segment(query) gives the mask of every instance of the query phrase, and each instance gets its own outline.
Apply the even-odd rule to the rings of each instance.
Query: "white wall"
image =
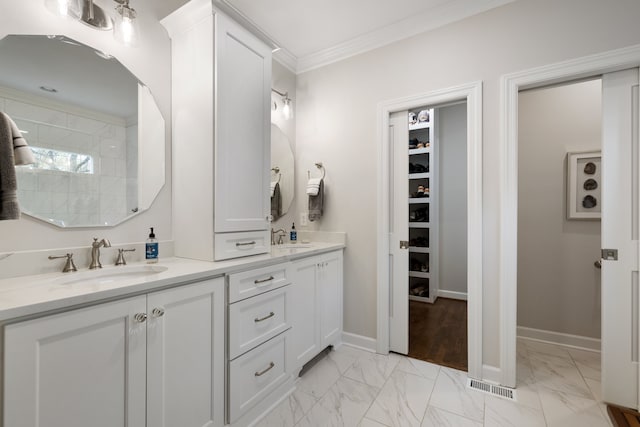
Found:
[[[467,137],[466,103],[440,108],[438,110],[438,122],[436,130],[439,134],[438,144],[439,190],[438,196],[439,220],[439,245],[438,249],[439,259],[439,290],[467,294],[467,205],[466,201],[467,193],[466,149]]]
[[[377,104],[383,101],[481,80],[483,84],[483,321],[483,363],[499,367],[499,290],[498,286],[499,196],[499,80],[501,75],[533,67],[640,43],[640,2],[633,0],[521,0],[468,19],[299,75],[297,87],[297,122],[296,141],[298,168],[297,183],[304,182],[307,168],[315,161],[323,161],[327,169],[327,203],[324,219],[314,226],[322,230],[342,230],[348,233],[348,247],[345,253],[344,327],[347,332],[370,337],[376,337],[376,226]],[[299,211],[304,209],[303,197],[297,197]],[[304,191],[298,186],[297,196]]]
[[[566,220],[566,153],[601,150],[601,80],[594,80],[577,84],[522,92],[519,96],[519,135],[518,272],[518,326],[600,339],[600,271],[594,267],[594,261],[600,258],[600,221],[588,220]]]
[[[58,18],[46,10],[43,1],[28,1],[20,2],[0,0],[0,37],[9,34],[63,34],[114,55],[135,75],[149,87],[165,119],[167,164],[166,171],[167,182],[152,206],[149,210],[116,227],[63,230],[25,216],[16,221],[0,221],[0,252],[9,252],[84,246],[89,247],[92,237],[108,237],[113,244],[145,241],[149,226],[154,226],[159,240],[172,239],[171,217],[170,152],[170,40],[154,15],[144,11],[152,0],[137,0],[135,6],[138,10],[141,32],[140,45],[136,48],[127,48],[114,41],[111,33],[93,30],[80,23]],[[102,0],[97,2],[110,11],[114,5],[113,1]],[[51,264],[51,271],[56,271],[59,266]],[[43,257],[43,264],[50,262]],[[0,263],[0,278],[3,270]]]

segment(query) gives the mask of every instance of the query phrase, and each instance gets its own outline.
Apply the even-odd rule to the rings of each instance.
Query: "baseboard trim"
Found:
[[[601,340],[593,338],[544,330],[519,326],[517,328],[517,337],[525,339],[558,345],[570,348],[574,348],[591,351],[601,351]]]
[[[342,337],[343,344],[360,349],[371,352],[376,352],[377,348],[377,340],[372,338],[350,333],[343,332]]]
[[[467,293],[453,291],[443,290],[438,290],[438,297],[467,301]]]
[[[500,368],[490,365],[482,365],[482,381],[488,382],[496,384],[500,384],[502,376],[502,372]]]

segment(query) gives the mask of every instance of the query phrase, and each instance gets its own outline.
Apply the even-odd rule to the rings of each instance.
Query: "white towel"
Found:
[[[313,178],[308,180],[306,191],[307,194],[312,196],[316,196],[318,195],[322,178]]]
[[[279,183],[276,181],[272,181],[270,184],[270,197],[273,197],[274,195],[275,190],[276,186]]]

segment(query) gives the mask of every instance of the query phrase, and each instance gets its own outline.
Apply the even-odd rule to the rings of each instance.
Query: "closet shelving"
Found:
[[[409,172],[408,176],[409,232],[409,300],[432,303],[437,299],[437,255],[436,244],[438,240],[437,227],[437,168],[437,146],[435,136],[436,109],[427,109],[428,118],[409,125],[409,148],[408,152]],[[424,108],[409,112],[410,116],[425,118]]]

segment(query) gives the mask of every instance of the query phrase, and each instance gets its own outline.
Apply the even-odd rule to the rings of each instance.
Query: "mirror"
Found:
[[[0,40],[0,108],[14,120],[34,153],[36,164],[16,167],[19,203],[23,213],[60,227],[82,227],[113,226],[149,208],[164,183],[165,159],[165,122],[149,90],[115,58],[64,36],[10,35]]]
[[[294,195],[294,157],[290,142],[288,138],[280,128],[274,124],[271,124],[271,176],[272,188],[274,182],[278,182],[280,191],[281,203],[281,216],[287,213],[292,203]],[[278,219],[275,214],[275,210],[272,202],[272,209],[273,221]]]

